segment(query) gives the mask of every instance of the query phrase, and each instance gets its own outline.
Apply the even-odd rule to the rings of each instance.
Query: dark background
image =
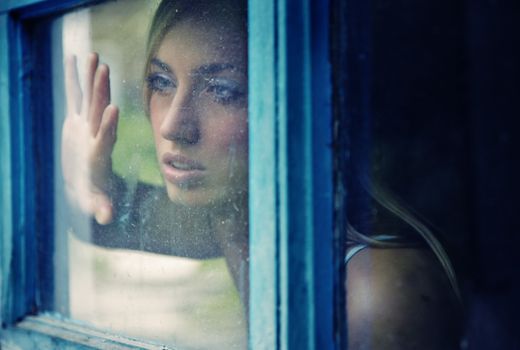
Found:
[[[371,154],[373,163],[361,165],[375,167],[377,180],[391,190],[429,224],[447,249],[459,276],[467,305],[467,349],[520,349],[520,235],[516,219],[518,174],[516,169],[517,155],[516,119],[520,117],[520,53],[520,1],[464,0],[375,0],[364,2],[349,1],[333,1],[335,11],[332,15],[332,40],[335,89],[335,110],[340,130],[335,137],[353,149],[350,161],[358,165]],[[350,192],[355,199],[355,190]]]

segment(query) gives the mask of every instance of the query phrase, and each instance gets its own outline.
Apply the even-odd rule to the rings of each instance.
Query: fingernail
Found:
[[[96,212],[95,216],[96,220],[99,224],[104,225],[110,223],[112,218],[111,212],[110,208],[104,205],[103,204]]]

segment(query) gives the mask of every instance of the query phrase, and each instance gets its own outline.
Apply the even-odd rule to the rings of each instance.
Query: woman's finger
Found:
[[[87,118],[89,117],[88,113],[89,107],[91,104],[93,89],[94,81],[97,68],[98,68],[99,58],[97,53],[90,53],[87,58],[86,69],[85,92],[83,96],[83,106],[85,106],[82,112],[82,117]]]
[[[113,148],[116,141],[116,133],[118,121],[118,117],[119,111],[117,107],[112,105],[108,105],[104,111],[102,119],[97,136],[99,142],[99,146],[102,152],[107,154],[111,154]]]
[[[101,225],[105,225],[111,223],[113,219],[113,207],[112,202],[109,197],[102,193],[95,193],[93,200],[95,208],[94,209],[94,215],[97,223]]]
[[[68,55],[65,60],[65,78],[66,100],[67,106],[68,116],[79,115],[81,111],[82,92],[79,83],[79,79],[77,69],[77,61],[75,55]]]
[[[102,64],[97,68],[94,80],[93,87],[92,96],[90,105],[88,118],[90,126],[91,135],[94,137],[97,135],[104,111],[110,102],[109,72],[108,65]]]
[[[113,219],[114,212],[112,202],[110,198],[105,193],[88,190],[86,187],[78,188],[71,187],[67,184],[66,189],[67,195],[73,204],[83,213],[90,216],[94,216],[97,222],[102,225],[109,224]]]
[[[83,213],[90,216],[94,214],[96,209],[95,205],[95,201],[93,200],[93,196],[87,184],[81,183],[72,183],[66,182],[65,185],[66,194],[70,202],[73,206],[77,208]]]

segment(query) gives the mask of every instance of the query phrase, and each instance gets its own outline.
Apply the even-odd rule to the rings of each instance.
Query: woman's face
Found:
[[[247,194],[248,179],[247,68],[247,50],[246,33],[233,21],[199,20],[185,19],[175,25],[165,37],[152,61],[147,82],[150,93],[149,111],[154,135],[158,160],[170,200],[189,206],[206,206],[231,201]]]

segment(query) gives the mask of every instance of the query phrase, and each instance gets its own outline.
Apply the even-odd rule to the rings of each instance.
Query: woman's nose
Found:
[[[200,128],[198,116],[190,94],[188,92],[187,96],[176,95],[173,100],[168,111],[161,124],[160,130],[161,136],[167,139],[183,145],[192,145],[197,143],[200,138]]]

